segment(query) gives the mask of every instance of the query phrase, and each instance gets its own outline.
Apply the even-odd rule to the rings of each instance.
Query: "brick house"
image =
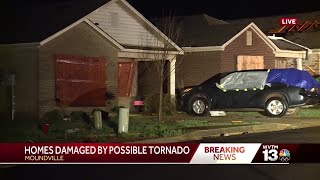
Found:
[[[150,75],[145,71],[144,62],[151,63],[156,61],[156,55],[161,52],[161,48],[165,42],[172,48],[170,65],[172,69],[169,80],[169,93],[175,94],[175,73],[174,68],[176,56],[183,53],[182,49],[169,39],[125,0],[114,0],[108,1],[102,0],[91,2],[84,0],[79,0],[62,3],[40,3],[27,9],[27,5],[17,10],[11,20],[3,30],[4,32],[0,39],[0,67],[16,75],[16,112],[17,118],[37,118],[46,112],[60,107],[66,112],[81,110],[91,112],[94,107],[109,110],[116,106],[131,107],[131,99],[145,91],[145,89],[158,84],[155,79],[150,79]],[[1,114],[8,115],[10,96],[5,86],[0,88],[0,94],[7,98],[1,100],[0,109]],[[114,100],[107,99],[105,94],[112,94],[116,96]],[[23,27],[22,31],[16,27]],[[149,78],[148,82],[144,77]]]
[[[238,19],[227,21],[228,22],[236,25],[241,24],[245,24],[250,22],[254,22],[266,35],[280,37],[290,41],[297,44],[307,47],[304,54],[303,63],[303,68],[313,73],[320,74],[320,15],[320,11],[315,11],[313,12],[300,13],[292,14],[287,14],[272,16],[253,18],[242,19]],[[284,18],[285,17],[293,17],[298,19],[299,24],[295,26],[281,26],[279,23],[280,18]],[[294,64],[291,63],[293,59],[289,58],[279,58],[283,67],[294,67]],[[288,62],[284,63],[286,59]]]
[[[275,51],[280,50],[253,22],[245,25],[238,25],[236,26],[206,15],[198,15],[196,16],[192,16],[178,17],[176,20],[181,22],[183,31],[181,38],[178,44],[186,53],[178,58],[183,59],[176,72],[177,74],[177,86],[182,87],[196,85],[204,81],[217,73],[237,70],[273,68],[275,67]]]
[[[306,67],[306,59],[310,50],[309,48],[286,39],[282,37],[267,36],[254,22],[238,23],[223,21],[205,14],[199,15],[176,17],[176,22],[182,26],[182,32],[178,44],[185,52],[183,56],[179,56],[178,60],[179,64],[176,68],[176,86],[180,88],[182,87],[196,85],[218,73],[238,70],[255,69],[280,68],[288,68],[292,67],[302,69]]]

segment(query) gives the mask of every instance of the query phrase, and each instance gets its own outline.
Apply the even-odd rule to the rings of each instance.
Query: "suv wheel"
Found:
[[[189,113],[195,115],[200,116],[207,115],[209,111],[209,106],[208,102],[206,98],[196,97],[194,98],[192,98],[191,102],[190,100],[189,109]]]
[[[272,117],[280,117],[286,114],[288,109],[288,106],[287,101],[283,98],[277,97],[273,97],[275,98],[271,98],[266,102],[265,107],[265,111],[267,116]]]

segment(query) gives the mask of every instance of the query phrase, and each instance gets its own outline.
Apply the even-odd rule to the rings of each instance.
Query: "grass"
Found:
[[[242,124],[232,124],[230,123],[226,125],[217,123],[209,119],[196,119],[186,116],[186,119],[176,121],[174,116],[170,116],[166,117],[167,120],[163,122],[158,122],[156,116],[145,116],[141,115],[135,116],[131,116],[129,122],[129,133],[123,134],[117,134],[118,123],[116,117],[103,121],[103,128],[100,130],[94,130],[92,122],[87,122],[79,117],[77,118],[71,118],[71,120],[63,120],[56,115],[51,116],[57,119],[50,120],[50,122],[48,134],[44,134],[42,130],[39,126],[45,124],[34,121],[3,121],[0,128],[1,134],[0,142],[29,142],[27,141],[35,142],[120,142],[137,140],[149,138],[167,137],[181,135],[195,130],[217,128],[244,125]],[[72,133],[66,133],[66,131],[72,129],[76,129],[79,131]]]
[[[116,117],[103,121],[103,128],[100,130],[95,130],[93,126],[93,122],[89,122],[84,119],[78,114],[73,115],[68,121],[62,120],[62,118],[56,115],[51,116],[49,130],[48,134],[44,134],[42,130],[39,126],[44,125],[38,121],[16,120],[12,121],[8,120],[4,120],[0,121],[0,142],[26,142],[30,141],[35,142],[125,142],[143,139],[176,136],[181,135],[195,130],[219,128],[248,125],[255,125],[260,124],[259,118],[263,120],[263,116],[256,112],[228,112],[226,117],[193,117],[185,115],[170,116],[166,116],[164,122],[158,122],[156,116],[146,116],[142,115],[130,116],[129,125],[129,133],[123,134],[117,134],[118,124]],[[302,108],[297,115],[297,118],[320,118],[320,107],[315,108]],[[79,131],[72,133],[66,133],[67,130],[71,130],[76,129]]]
[[[3,142],[27,142],[30,136],[31,137],[36,132],[38,128],[37,129],[36,123],[35,121],[27,120],[2,120],[0,123],[0,141]]]
[[[320,118],[320,109],[317,105],[317,107],[308,108],[304,108],[300,110],[299,115],[299,117],[308,118]]]

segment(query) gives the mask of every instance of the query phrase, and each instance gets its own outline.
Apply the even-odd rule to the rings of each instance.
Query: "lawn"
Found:
[[[23,121],[19,120],[11,121],[2,121],[0,129],[1,133],[0,142],[124,142],[144,139],[175,136],[183,134],[196,130],[218,128],[234,126],[249,125],[244,123],[216,123],[213,118],[208,117],[204,118],[196,118],[185,115],[166,116],[164,122],[158,122],[156,116],[148,116],[140,115],[130,116],[129,125],[129,132],[125,134],[117,134],[118,123],[116,116],[103,121],[103,126],[102,130],[94,130],[92,122],[87,122],[79,117],[81,116],[71,118],[68,120],[63,120],[55,115],[50,116],[59,120],[50,120],[49,130],[46,135],[42,130],[43,123],[32,121]]]
[[[103,120],[103,126],[102,130],[95,130],[92,121],[83,119],[79,114],[73,116],[68,120],[64,120],[53,114],[50,115],[50,120],[46,121],[50,124],[48,134],[44,133],[42,128],[44,123],[40,123],[40,121],[35,121],[17,120],[11,121],[9,120],[0,122],[0,142],[128,142],[138,140],[153,138],[176,136],[197,130],[220,128],[235,126],[253,125],[260,124],[259,120],[267,118],[256,112],[227,112],[227,117],[194,117],[183,114],[179,114],[164,117],[164,122],[158,122],[156,116],[134,115],[130,116],[129,125],[129,132],[124,134],[117,134],[118,125],[118,121],[117,117],[111,117],[107,120]],[[320,108],[302,108],[295,118],[320,118]]]
[[[299,117],[308,118],[320,118],[320,106],[315,106],[317,107],[305,108],[301,109],[299,113]]]

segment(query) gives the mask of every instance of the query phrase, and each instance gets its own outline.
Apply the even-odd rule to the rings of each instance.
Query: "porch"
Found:
[[[159,94],[160,88],[160,71],[159,71],[161,51],[142,51],[138,52],[118,52],[118,106],[120,106],[128,108],[133,109],[133,101],[136,99],[142,98],[149,95]],[[180,53],[173,51],[166,57],[165,68],[164,76],[165,75],[164,81],[162,89],[164,94],[168,94],[175,95],[176,87],[176,56]]]

